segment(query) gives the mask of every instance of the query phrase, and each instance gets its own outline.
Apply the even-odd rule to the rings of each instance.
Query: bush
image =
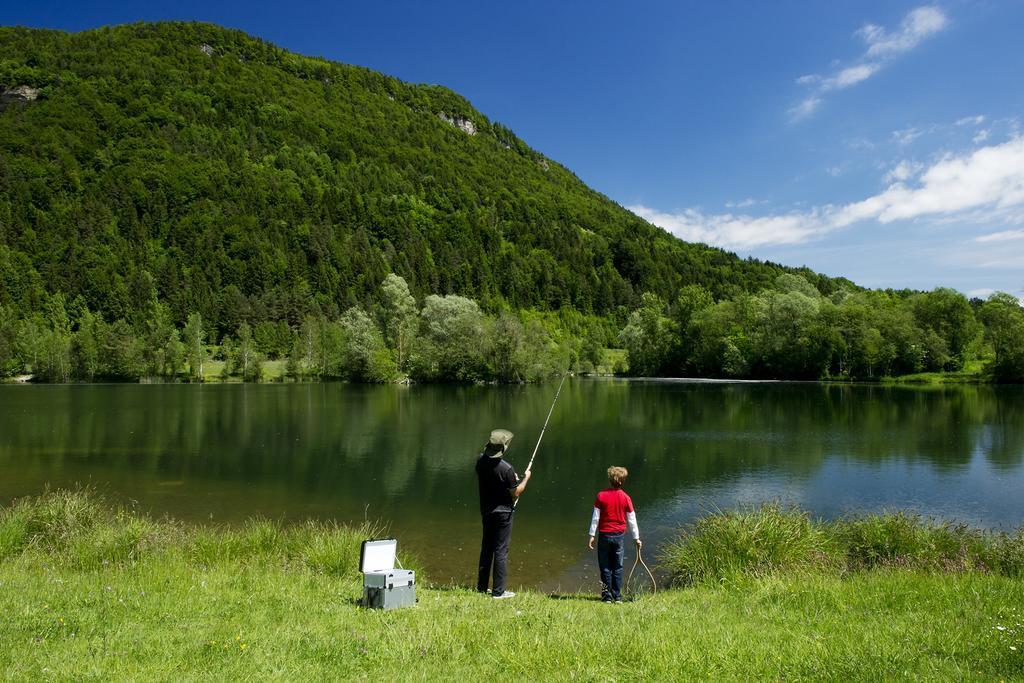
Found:
[[[898,512],[867,516],[836,522],[833,526],[834,534],[845,549],[848,563],[852,569],[871,568],[884,565],[926,569],[968,570],[977,567],[979,558],[987,544],[983,533],[965,526],[927,520],[912,514]]]
[[[984,560],[989,569],[1004,575],[1017,578],[1024,577],[1024,526],[1013,535],[1004,533],[998,535],[984,556]]]
[[[780,570],[833,564],[836,553],[824,529],[813,522],[805,512],[773,504],[756,508],[712,514],[699,520],[666,548],[661,558],[661,563],[669,569],[671,583],[685,585],[702,581],[723,581],[742,575],[758,575]]]
[[[79,568],[93,568],[109,564],[119,564],[136,560],[161,529],[146,518],[122,509],[114,510],[106,506],[98,495],[88,490],[63,490],[32,498],[24,498],[0,512],[0,560],[34,547],[64,564]]]

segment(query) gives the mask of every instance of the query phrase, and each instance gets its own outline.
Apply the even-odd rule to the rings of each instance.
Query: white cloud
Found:
[[[823,77],[817,74],[803,75],[796,79],[798,85],[813,87],[814,91],[799,104],[789,110],[792,122],[798,121],[809,117],[816,111],[821,103],[821,95],[830,91],[841,90],[865,81],[881,70],[887,62],[917,46],[921,41],[945,28],[949,22],[945,14],[938,8],[925,6],[914,9],[905,16],[899,29],[891,33],[877,25],[867,24],[854,33],[867,43],[868,49],[853,65],[842,68],[831,77]]]
[[[984,123],[987,118],[983,115],[978,115],[974,116],[964,117],[955,122],[955,126],[978,126]]]
[[[747,198],[740,201],[727,201],[724,205],[728,208],[747,208],[755,205],[759,203],[759,201],[753,198]]]
[[[954,135],[962,137],[971,134],[970,128],[974,128],[972,139],[973,144],[977,145],[987,141],[995,134],[1008,133],[1012,138],[1020,134],[1014,127],[1012,119],[999,119],[991,121],[990,125],[984,128],[978,128],[989,120],[983,115],[962,117],[951,123],[946,122],[936,123],[920,126],[912,126],[892,131],[891,135],[892,141],[901,146],[907,146],[922,136],[941,134],[948,138]]]
[[[873,220],[883,224],[904,220],[924,219],[947,221],[969,216],[970,212],[987,211],[991,221],[1003,216],[1010,222],[1024,204],[1024,138],[1015,137],[1002,144],[986,147],[960,157],[948,155],[919,174],[914,187],[906,183],[921,169],[910,162],[902,162],[886,176],[895,181],[879,194],[845,205],[828,205],[805,211],[772,216],[732,215],[707,215],[693,208],[676,213],[666,213],[641,205],[628,208],[638,215],[686,240],[703,242],[729,248],[748,248],[773,244],[790,244],[801,243],[862,221]],[[1017,239],[1024,230],[996,233],[978,239],[979,242]]]
[[[868,79],[880,69],[880,65],[876,63],[868,63],[842,69],[836,76],[821,81],[822,91],[842,89],[851,86]]]
[[[1024,240],[1024,230],[1005,230],[976,237],[974,241],[979,242],[1002,242],[1014,240]]]
[[[925,38],[946,28],[949,22],[944,13],[936,7],[920,7],[913,10],[904,18],[898,31],[890,33],[881,27],[869,24],[861,28],[857,33],[869,46],[866,55],[870,57],[892,56],[904,53],[914,48]]]
[[[1003,243],[977,243],[973,241],[959,244],[955,250],[947,248],[936,254],[936,260],[942,267],[963,268],[978,268],[988,270],[1004,270],[1010,272],[1015,281],[1019,282],[1019,272],[1024,269],[1024,241],[1014,241]]]
[[[805,99],[798,105],[789,110],[792,121],[797,121],[808,117],[814,113],[821,103],[821,98],[816,96],[810,96]]]
[[[997,291],[991,288],[981,288],[979,289],[974,289],[967,292],[968,297],[973,298],[987,299],[990,295]]]
[[[906,146],[925,133],[927,131],[914,127],[908,127],[908,128],[895,131],[892,134],[893,139],[901,146]]]
[[[772,244],[792,244],[801,243],[828,230],[827,226],[813,213],[794,213],[776,216],[757,217],[731,214],[707,215],[695,209],[688,209],[678,213],[666,213],[641,205],[626,207],[637,215],[683,239],[731,248],[747,248]]]
[[[878,146],[872,141],[862,137],[848,140],[845,143],[849,149],[858,151],[865,150],[869,151],[874,149]]]
[[[927,169],[920,177],[920,187],[911,188],[899,183],[892,185],[881,194],[843,208],[836,217],[841,225],[849,225],[864,211],[883,223],[932,215],[940,215],[988,206],[1002,209],[1024,203],[1024,138],[1014,138],[1000,145],[981,148],[964,157],[948,156]],[[852,216],[854,220],[845,221],[844,216]]]
[[[924,167],[920,164],[915,162],[911,162],[907,160],[902,160],[893,168],[887,173],[884,179],[885,183],[901,182],[905,182],[918,173]]]

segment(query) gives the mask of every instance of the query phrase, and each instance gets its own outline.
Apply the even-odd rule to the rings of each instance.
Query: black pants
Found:
[[[498,596],[504,593],[506,584],[508,551],[511,537],[513,512],[494,512],[482,515],[483,532],[478,570],[477,591],[486,591],[493,565],[493,573],[492,596]]]

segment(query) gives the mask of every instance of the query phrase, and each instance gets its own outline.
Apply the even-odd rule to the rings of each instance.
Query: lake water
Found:
[[[365,517],[386,522],[402,548],[418,555],[433,582],[472,582],[480,531],[473,463],[492,428],[506,427],[516,434],[507,458],[523,472],[556,386],[362,386],[338,384],[293,385],[130,385],[0,386],[0,504],[53,487],[90,484],[115,501],[133,501],[150,513],[196,522],[237,523],[253,515],[289,520],[315,518],[357,522]],[[635,501],[649,559],[678,526],[707,510],[772,500],[795,503],[829,519],[849,512],[904,508],[985,527],[1011,529],[1024,522],[1024,387],[915,388],[778,383],[594,380],[567,380],[535,464],[534,476],[516,514],[509,583],[551,590],[595,590],[595,566],[585,541],[594,494],[605,484],[605,468],[615,463],[631,470],[626,489]]]

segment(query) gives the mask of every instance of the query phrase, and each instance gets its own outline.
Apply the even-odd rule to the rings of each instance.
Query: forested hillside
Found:
[[[201,23],[159,23],[106,28],[78,33],[0,27],[0,377],[26,373],[49,380],[178,376],[187,360],[191,378],[202,379],[204,357],[224,359],[224,373],[258,380],[260,359],[289,359],[289,375],[381,380],[404,374],[428,380],[539,379],[583,358],[598,366],[605,346],[625,346],[633,373],[733,376],[870,378],[891,372],[956,368],[985,350],[975,308],[959,299],[941,310],[970,320],[940,320],[900,292],[872,298],[848,281],[739,257],[718,249],[683,242],[616,205],[444,87],[408,84],[370,70],[297,55],[239,32]],[[1024,316],[1011,305],[1001,338],[1012,339]],[[1011,348],[1010,366],[1024,366]]]
[[[508,129],[490,121],[457,94],[439,86],[410,85],[366,69],[296,55],[239,32],[201,24],[162,23],[114,27],[74,34],[14,28],[0,29],[0,87],[38,89],[36,99],[9,97],[0,121],[0,303],[36,310],[47,292],[60,291],[110,319],[132,318],[155,297],[167,303],[173,320],[182,325],[190,312],[198,312],[221,333],[234,332],[240,320],[282,319],[297,325],[309,313],[334,317],[352,304],[368,305],[388,271],[404,277],[415,295],[456,293],[476,299],[489,311],[499,307],[577,310],[604,314],[636,303],[643,290],[671,298],[681,285],[701,282],[719,296],[766,286],[782,271],[775,265],[740,260],[727,252],[678,241],[586,187],[571,172],[528,147]],[[806,273],[827,290],[829,281]]]

